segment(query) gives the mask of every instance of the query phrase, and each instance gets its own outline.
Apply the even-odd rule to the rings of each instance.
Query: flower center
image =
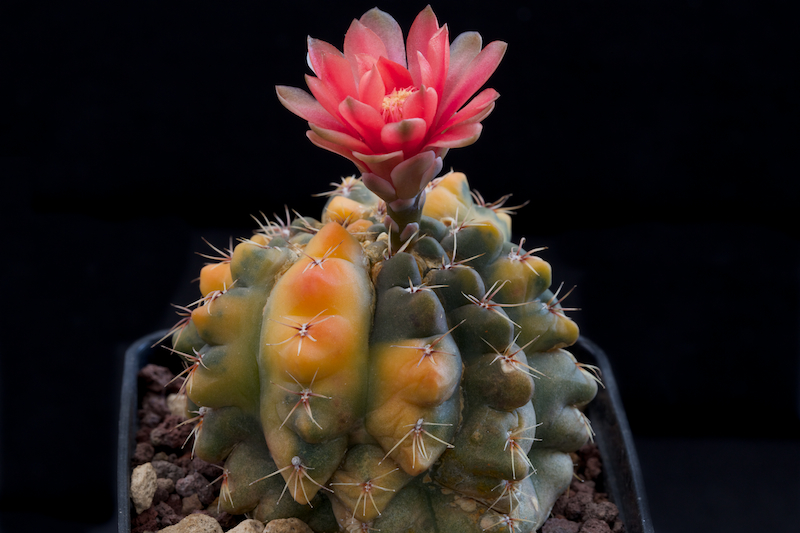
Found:
[[[392,122],[397,122],[403,119],[403,108],[405,101],[416,89],[409,87],[410,88],[395,89],[389,94],[385,96],[382,102],[382,116],[387,123]]]

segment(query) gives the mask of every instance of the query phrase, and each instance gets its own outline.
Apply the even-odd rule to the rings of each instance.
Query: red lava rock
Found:
[[[618,516],[618,507],[609,501],[602,501],[600,502],[591,502],[586,505],[584,509],[585,515],[584,520],[595,518],[610,524],[614,522]]]
[[[595,518],[591,518],[585,522],[580,528],[579,533],[611,533],[611,529],[609,525],[605,522],[601,520]]]
[[[541,533],[578,533],[581,524],[566,519],[554,517],[547,520],[541,529]]]
[[[191,471],[195,471],[201,474],[211,481],[217,478],[222,473],[222,469],[218,466],[207,462],[197,457],[195,457],[191,462],[189,469]]]
[[[155,508],[152,507],[144,511],[139,515],[134,517],[132,521],[132,533],[142,533],[148,531],[153,532],[159,529],[157,516],[159,516]]]
[[[181,497],[186,498],[196,493],[200,501],[206,506],[212,502],[215,498],[214,491],[205,478],[201,474],[194,472],[179,480],[176,484],[176,491]]]
[[[168,478],[157,478],[157,488],[153,500],[154,505],[160,502],[166,501],[171,493],[174,493],[174,481]]]
[[[151,463],[156,472],[158,478],[167,478],[176,483],[187,475],[186,470],[175,464],[167,460],[153,460]]]
[[[135,441],[136,439],[137,444],[140,443],[145,442],[149,444],[150,440],[150,434],[153,428],[146,426],[141,426],[138,430],[136,434]]]
[[[591,457],[587,459],[585,469],[585,477],[591,480],[595,479],[599,477],[602,471],[601,464],[599,457]]]
[[[569,488],[576,493],[587,492],[592,493],[595,491],[596,485],[594,481],[587,480],[582,482],[577,480],[573,480]]]
[[[569,494],[565,493],[558,498],[554,504],[551,514],[556,517],[563,517],[565,512],[566,505],[569,499]]]
[[[153,366],[141,375],[140,388],[145,391],[144,382],[158,385],[149,388],[140,402],[138,414],[139,426],[136,437],[137,445],[131,461],[131,467],[150,462],[156,470],[158,485],[152,507],[139,515],[131,514],[131,533],[154,532],[180,522],[187,514],[200,513],[214,517],[226,531],[231,529],[245,518],[240,515],[233,515],[223,512],[219,513],[215,503],[213,509],[207,507],[218,496],[219,484],[210,487],[210,481],[218,477],[221,469],[200,459],[192,458],[191,443],[186,443],[187,450],[180,451],[193,427],[189,424],[177,427],[184,419],[174,416],[168,411],[166,396],[173,388],[176,392],[180,386],[180,379],[165,389],[163,383],[165,379],[172,379],[171,374]],[[179,480],[182,494],[176,492]]]
[[[162,502],[153,507],[157,511],[160,523],[162,528],[167,526],[176,524],[182,520],[183,516],[176,512],[171,506],[164,502]]]
[[[218,522],[225,532],[230,529],[234,527],[241,522],[241,519],[224,511],[215,516],[215,517]]]
[[[192,466],[191,445],[191,439],[190,442],[187,442],[186,447],[190,449],[185,453],[179,457],[172,460],[182,468],[188,473],[190,473],[197,470]]]
[[[146,416],[154,415],[159,416],[162,418],[171,414],[166,399],[166,397],[162,394],[147,392],[142,400],[142,404],[141,408]]]
[[[578,521],[582,521],[584,512],[587,505],[593,502],[593,493],[589,490],[583,490],[579,492],[575,492],[573,496],[567,502],[564,512],[565,517],[571,520]]]
[[[165,503],[171,507],[172,507],[176,514],[181,514],[182,510],[182,500],[180,496],[176,493],[170,494]]]
[[[139,419],[141,427],[153,428],[157,426],[163,420],[163,416],[155,412],[151,411],[143,411]]]
[[[153,461],[167,461],[172,463],[176,463],[176,454],[172,453],[168,454],[164,450],[160,450],[153,456]]]
[[[583,514],[583,505],[576,499],[570,499],[566,504],[564,511],[564,516],[568,519],[576,522],[580,522]]]
[[[180,426],[179,425],[183,420],[180,416],[174,415],[168,415],[157,427],[153,429],[150,435],[150,441],[155,447],[163,446],[175,449],[181,447],[193,429],[189,424]]]
[[[166,501],[169,496],[169,492],[158,486],[153,497],[152,504],[154,506],[158,504]]]
[[[154,449],[152,445],[148,442],[138,442],[132,458],[133,464],[136,466],[149,462],[152,460],[154,453]]]
[[[597,487],[603,487],[602,466],[598,448],[591,443],[583,447],[577,453],[572,454],[578,477],[586,481],[573,480],[567,493],[561,495],[554,504],[550,517],[541,528],[541,533],[625,533],[624,524],[620,521],[618,507],[608,500],[608,495],[604,492],[599,492]]]
[[[148,364],[139,371],[138,376],[140,383],[149,390],[156,393],[161,393],[174,377],[171,371],[165,367],[153,364]]]

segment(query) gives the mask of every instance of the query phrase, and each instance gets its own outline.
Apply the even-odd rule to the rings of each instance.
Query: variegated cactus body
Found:
[[[565,349],[577,340],[578,330],[552,296],[550,265],[511,241],[509,215],[472,198],[464,174],[451,173],[429,186],[419,230],[404,249],[393,250],[382,223],[382,202],[355,179],[347,177],[331,196],[319,221],[302,217],[281,227],[270,223],[237,245],[226,260],[202,269],[202,298],[187,324],[173,334],[174,349],[186,355],[190,365],[185,388],[196,423],[194,450],[202,459],[226,465],[219,505],[230,513],[248,513],[261,521],[297,515],[318,531],[357,531],[459,533],[490,531],[533,531],[545,521],[556,498],[568,487],[574,470],[569,453],[584,445],[591,432],[581,408],[595,396],[598,380]]]

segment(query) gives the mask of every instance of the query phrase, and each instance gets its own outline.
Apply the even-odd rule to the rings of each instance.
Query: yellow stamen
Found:
[[[382,102],[382,116],[386,122],[396,122],[403,119],[403,108],[405,101],[416,89],[409,87],[407,88],[399,89],[395,89],[389,94],[385,96]]]

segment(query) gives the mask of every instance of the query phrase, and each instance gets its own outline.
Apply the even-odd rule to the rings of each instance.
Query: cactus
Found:
[[[362,173],[334,185],[319,220],[299,215],[292,220],[260,220],[258,229],[200,271],[201,299],[184,309],[191,313],[172,330],[172,349],[186,360],[184,389],[194,425],[193,453],[209,462],[224,462],[219,505],[229,513],[246,513],[261,521],[294,516],[303,519],[316,531],[354,531],[468,533],[487,531],[531,532],[542,525],[556,499],[569,485],[574,471],[570,454],[591,438],[591,428],[581,409],[594,397],[599,381],[592,367],[578,363],[566,349],[578,339],[578,329],[551,288],[551,266],[511,238],[511,210],[500,201],[488,204],[469,188],[465,174],[451,172],[437,179],[442,157],[457,135],[442,134],[434,120],[418,149],[383,156],[333,150],[355,160]],[[310,119],[331,125],[333,118],[296,91],[278,87],[280,101],[312,123],[311,140],[331,150],[333,136]],[[498,62],[505,45],[463,44],[473,36],[460,39],[459,51],[472,47],[475,69],[454,52],[451,60],[468,80],[488,77],[485,61]],[[368,41],[374,34],[390,44],[394,19],[374,9],[352,25],[352,42]],[[428,7],[411,28],[408,51],[425,33],[432,43],[449,43]],[[483,92],[454,116],[472,116],[462,135],[490,112],[497,94]],[[404,123],[401,98],[387,86],[385,99],[391,104],[385,127]],[[332,69],[318,57],[321,45],[310,42],[310,63],[324,84]],[[446,92],[439,102],[453,114],[464,102],[450,104]],[[401,65],[396,46],[387,44],[384,53]],[[410,79],[420,75],[409,58]],[[362,145],[371,136],[362,131]]]
[[[319,531],[357,530],[363,526],[384,531],[531,531],[541,525],[557,497],[569,486],[573,471],[569,452],[578,449],[592,434],[581,408],[597,393],[597,377],[564,349],[578,339],[578,329],[550,290],[551,272],[549,264],[510,240],[510,219],[505,209],[472,199],[464,173],[450,173],[430,183],[420,223],[420,235],[402,249],[393,249],[382,221],[382,201],[354,177],[346,178],[330,196],[320,221],[298,216],[290,224],[267,221],[223,258],[201,270],[202,299],[172,336],[175,351],[184,354],[187,362],[185,389],[195,421],[193,452],[209,462],[225,461],[221,506],[230,513],[249,513],[261,521],[297,515]]]

